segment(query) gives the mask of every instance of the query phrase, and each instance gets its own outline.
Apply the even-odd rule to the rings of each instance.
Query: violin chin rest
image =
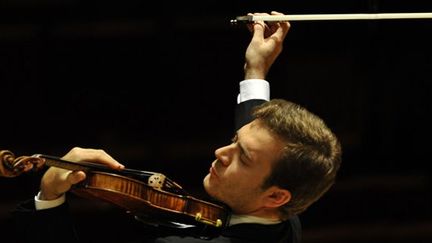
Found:
[[[135,219],[140,222],[148,225],[156,227],[161,226],[173,228],[182,229],[196,228],[197,227],[196,225],[183,223],[166,220],[161,220],[155,219],[153,216],[152,218],[143,216],[134,216]]]

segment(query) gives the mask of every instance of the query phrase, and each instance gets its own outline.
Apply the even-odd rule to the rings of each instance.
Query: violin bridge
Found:
[[[158,173],[156,173],[152,175],[148,178],[148,185],[154,188],[155,189],[161,189],[164,184],[165,178],[166,178],[165,175]]]

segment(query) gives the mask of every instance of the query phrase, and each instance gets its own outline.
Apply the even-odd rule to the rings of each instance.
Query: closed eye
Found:
[[[249,164],[247,163],[251,161],[251,159],[247,151],[239,139],[239,137],[237,133],[236,133],[232,140],[233,143],[237,144],[240,150],[240,159],[243,164]]]
[[[243,145],[240,140],[239,137],[238,133],[235,133],[235,134],[231,140],[232,143],[237,145],[239,149],[239,159],[242,164],[247,165],[252,161],[251,157],[250,157],[248,152],[247,151],[247,150]]]

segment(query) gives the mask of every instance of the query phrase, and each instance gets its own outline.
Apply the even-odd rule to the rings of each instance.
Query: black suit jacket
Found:
[[[234,225],[226,228],[214,237],[205,239],[187,235],[187,233],[177,234],[170,232],[163,234],[156,230],[154,231],[150,229],[143,227],[143,235],[139,237],[137,243],[153,242],[154,243],[196,243],[200,242],[229,243],[300,243],[301,239],[301,226],[298,217],[294,217],[284,222],[273,225],[266,225],[251,223],[246,223]],[[69,212],[67,203],[55,208],[36,211],[33,199],[19,205],[16,209],[13,214],[17,232],[17,238],[22,242],[34,243],[45,242],[49,243],[53,242],[72,243],[82,242],[79,238],[74,226],[73,220]],[[253,107],[264,102],[263,100],[251,100],[237,105],[236,110],[236,129],[238,129],[252,120],[250,112]]]

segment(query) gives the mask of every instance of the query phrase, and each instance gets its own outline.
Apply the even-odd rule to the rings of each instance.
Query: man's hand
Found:
[[[45,200],[53,200],[58,198],[61,196],[71,188],[71,186],[85,179],[86,175],[83,171],[73,171],[54,167],[50,167],[44,175],[41,182],[41,191],[38,199]],[[125,167],[118,162],[109,155],[104,151],[99,149],[87,149],[76,147],[68,152],[62,159],[73,162],[78,162],[83,161],[103,164],[111,168],[116,169],[122,169]]]
[[[282,51],[283,46],[283,42],[290,28],[289,22],[272,22],[266,23],[263,21],[257,21],[248,25],[248,29],[252,32],[253,36],[251,41],[246,51],[245,57],[246,61],[244,68],[245,74],[245,79],[265,79],[266,76],[271,66]],[[250,13],[247,15],[270,15],[267,13],[256,13],[252,14]],[[283,15],[283,14],[272,10],[271,15]]]

